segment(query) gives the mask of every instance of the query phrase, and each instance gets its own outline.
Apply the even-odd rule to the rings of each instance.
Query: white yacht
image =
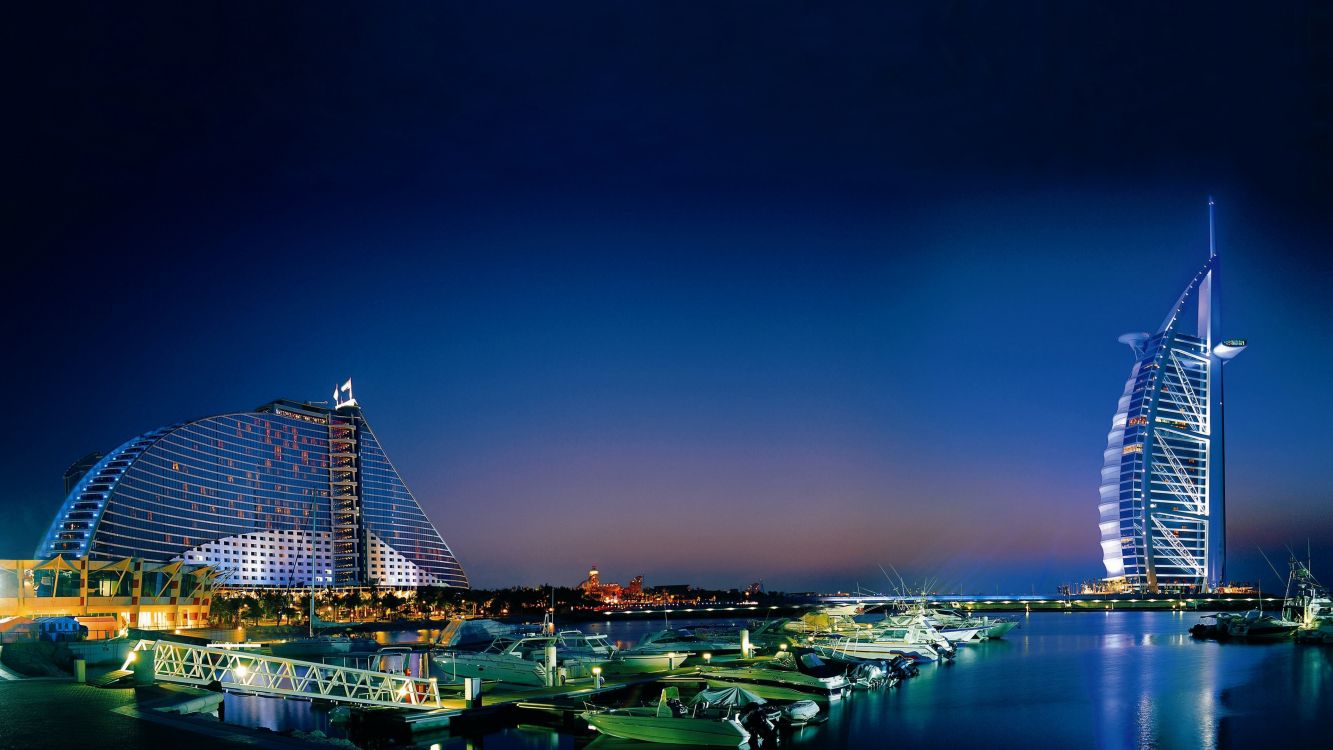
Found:
[[[510,683],[537,686],[548,685],[548,671],[545,661],[546,647],[555,643],[555,635],[530,635],[497,637],[488,648],[480,652],[453,650],[435,653],[431,655],[432,674],[444,682],[473,677]]]
[[[956,650],[951,641],[929,625],[911,623],[904,625],[890,625],[874,630],[865,630],[809,636],[809,645],[821,653],[871,659],[889,659],[901,655],[911,657],[914,661],[927,662],[953,658]]]

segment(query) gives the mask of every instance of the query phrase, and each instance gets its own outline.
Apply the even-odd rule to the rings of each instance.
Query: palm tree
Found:
[[[216,625],[227,626],[235,625],[239,617],[242,604],[241,600],[235,597],[216,597],[211,601],[210,612],[210,618]]]
[[[263,610],[261,602],[255,596],[247,594],[240,599],[241,609],[243,617],[253,619],[255,627],[259,625],[259,621],[263,614]]]
[[[390,591],[384,593],[379,597],[386,619],[395,614],[402,608],[406,601],[394,592]]]

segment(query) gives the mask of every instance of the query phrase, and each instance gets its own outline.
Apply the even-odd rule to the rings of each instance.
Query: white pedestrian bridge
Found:
[[[326,700],[341,703],[421,710],[434,710],[442,707],[437,680],[378,671],[296,660],[213,646],[203,646],[160,640],[140,640],[131,650],[123,668],[139,674],[150,672],[154,680],[200,686],[218,685],[224,690],[276,697]]]

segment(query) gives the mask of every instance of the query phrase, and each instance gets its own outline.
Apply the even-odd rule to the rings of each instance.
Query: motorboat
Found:
[[[452,650],[433,653],[431,657],[432,674],[445,683],[471,677],[532,686],[547,686],[549,672],[545,661],[547,647],[555,644],[555,637],[550,635],[503,635],[496,638],[489,647],[479,652]]]
[[[980,627],[979,636],[980,640],[1000,639],[1018,625],[1018,621],[1001,618],[992,618],[984,615],[979,617],[965,614],[953,610],[935,609],[926,611],[927,620],[951,640],[955,640],[949,633],[951,629]]]
[[[1200,623],[1191,628],[1190,633],[1197,638],[1209,638],[1221,640],[1236,639],[1262,641],[1281,640],[1293,636],[1300,626],[1298,622],[1287,620],[1278,615],[1265,613],[1260,610],[1251,610],[1243,613],[1219,613],[1203,616],[1215,620],[1215,624]]]
[[[749,742],[750,734],[729,710],[718,717],[707,714],[696,716],[680,701],[678,687],[665,687],[656,706],[597,709],[583,712],[579,716],[598,732],[615,737],[656,743],[718,747],[739,747]]]
[[[721,716],[731,712],[742,716],[750,707],[761,707],[767,720],[774,725],[801,726],[814,722],[820,715],[819,704],[812,700],[802,699],[780,703],[772,703],[757,694],[742,687],[732,687],[700,690],[689,702],[694,716],[705,716],[711,713]]]
[[[667,672],[685,666],[693,655],[691,652],[640,653],[632,649],[617,650],[611,657],[600,664],[605,672],[612,674],[637,674],[657,672]]]
[[[665,629],[647,635],[632,647],[627,649],[622,649],[622,653],[682,653],[686,652],[709,653],[713,656],[739,654],[741,650],[741,643],[738,636],[731,639],[703,637],[695,630],[681,628],[679,629]]]
[[[689,652],[644,652],[620,649],[604,634],[589,634],[578,630],[568,629],[555,633],[555,643],[559,657],[568,677],[590,677],[592,667],[601,667],[607,674],[636,674],[667,671],[683,666],[690,656]]]
[[[808,637],[809,645],[822,654],[851,656],[872,659],[890,659],[900,655],[909,657],[918,662],[932,662],[942,659],[952,659],[956,652],[954,645],[934,628],[922,623],[914,623],[906,625],[891,625],[875,630],[858,631],[844,634],[826,634]]]
[[[920,609],[900,614],[887,616],[884,621],[885,626],[918,626],[928,630],[932,630],[942,636],[951,644],[963,644],[982,640],[982,634],[989,626],[950,619],[941,620],[931,616],[927,610]]]
[[[1330,598],[1328,590],[1315,579],[1308,566],[1293,557],[1289,562],[1290,572],[1287,596],[1283,611],[1284,618],[1297,623],[1296,641],[1333,644],[1333,602]]]
[[[586,634],[579,630],[567,629],[554,633],[555,643],[559,652],[574,657],[593,657],[610,658],[618,649],[605,634]]]
[[[1251,610],[1239,615],[1218,614],[1218,625],[1226,625],[1228,636],[1235,638],[1243,638],[1257,640],[1276,640],[1291,637],[1299,627],[1299,623],[1287,620],[1278,615],[1267,614],[1259,610]]]
[[[789,691],[795,691],[830,700],[838,700],[849,686],[845,669],[824,663],[812,649],[798,656],[785,651],[767,661],[742,667],[705,668],[698,673],[710,686],[727,685],[741,685],[764,697],[778,699],[791,699]],[[764,692],[769,688],[777,688],[781,691]]]

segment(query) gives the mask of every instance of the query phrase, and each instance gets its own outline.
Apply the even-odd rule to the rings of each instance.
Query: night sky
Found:
[[[71,461],[171,421],[254,407],[277,397],[323,399],[347,377],[398,469],[479,586],[578,582],[593,562],[606,578],[795,590],[885,586],[879,564],[942,590],[1052,592],[1057,584],[1102,576],[1096,506],[1106,432],[1133,359],[1118,334],[1154,329],[1207,256],[1207,195],[1217,196],[1225,333],[1252,344],[1227,370],[1231,578],[1277,584],[1256,549],[1283,565],[1286,545],[1314,547],[1316,573],[1333,580],[1331,231],[1333,156],[1333,14],[1318,4],[933,3],[827,7],[814,3],[398,3],[386,8],[230,2],[25,9],[8,19],[4,393],[0,557],[29,557],[61,501],[61,474]]]

